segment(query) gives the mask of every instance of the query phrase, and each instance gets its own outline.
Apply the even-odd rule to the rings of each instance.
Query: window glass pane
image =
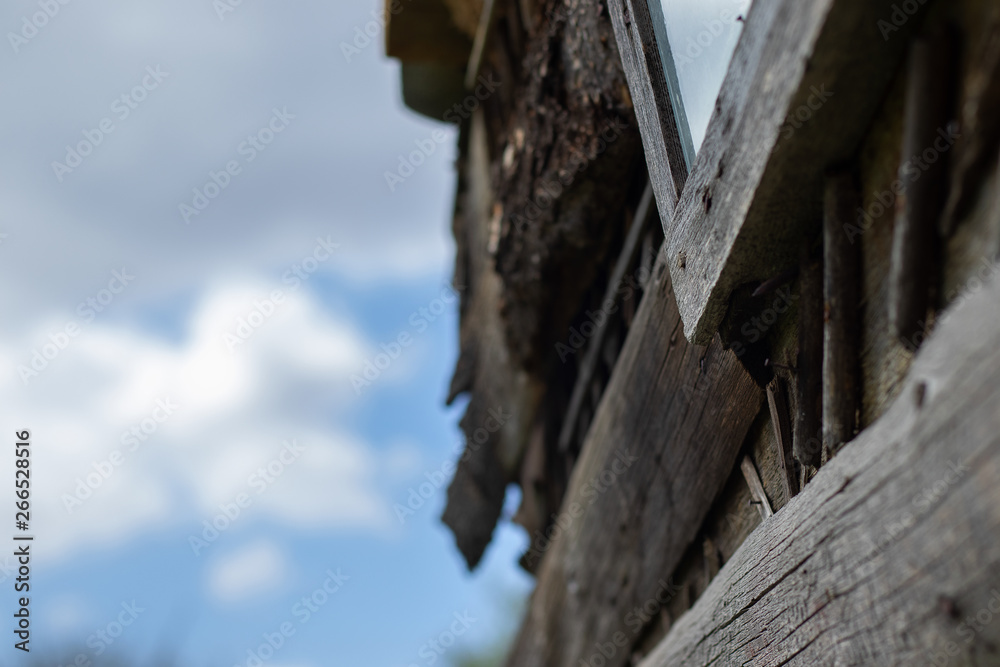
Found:
[[[689,164],[703,141],[710,117],[744,23],[739,19],[746,15],[752,0],[649,0],[652,16],[666,28],[657,32],[671,94],[682,132],[688,131],[685,148]]]

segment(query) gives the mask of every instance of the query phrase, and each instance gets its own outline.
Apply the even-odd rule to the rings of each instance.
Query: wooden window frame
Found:
[[[669,270],[686,337],[695,344],[707,344],[716,333],[728,307],[732,290],[746,283],[762,282],[796,265],[802,238],[820,231],[825,171],[852,159],[876,113],[918,21],[916,16],[886,38],[877,26],[893,13],[891,0],[759,0],[752,5],[725,78],[704,141],[689,168],[663,62],[657,38],[659,11],[652,13],[646,0],[608,0],[609,10],[636,113],[663,228]],[[851,50],[841,48],[850,39]]]

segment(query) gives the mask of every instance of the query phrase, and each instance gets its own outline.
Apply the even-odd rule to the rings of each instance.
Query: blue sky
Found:
[[[402,109],[397,64],[384,58],[379,37],[348,62],[338,45],[371,20],[376,2],[244,3],[220,17],[211,0],[49,4],[16,0],[1,9],[0,83],[4,90],[0,180],[0,304],[7,315],[0,329],[0,417],[11,444],[16,430],[32,430],[33,650],[94,658],[99,641],[87,640],[135,602],[134,620],[115,641],[111,651],[145,659],[168,646],[188,665],[247,665],[247,654],[288,621],[296,630],[265,665],[430,665],[422,646],[455,624],[455,613],[475,618],[459,643],[485,645],[511,624],[509,599],[525,595],[531,584],[515,563],[527,539],[505,526],[475,577],[466,574],[440,517],[444,488],[402,525],[391,508],[455,455],[461,406],[442,405],[458,345],[455,305],[423,330],[410,317],[446,296],[454,259],[449,225],[454,192],[454,135],[411,176],[390,193],[383,173],[440,126]],[[414,340],[359,396],[350,379],[403,331]],[[321,589],[330,570],[350,578],[303,624],[295,603]],[[242,499],[248,501],[228,527],[195,555],[190,538]],[[12,582],[0,556],[0,603],[13,611]],[[7,641],[0,664],[27,664]],[[256,470],[273,466],[265,484]]]

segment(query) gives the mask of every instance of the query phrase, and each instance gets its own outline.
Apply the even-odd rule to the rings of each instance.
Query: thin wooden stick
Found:
[[[603,341],[610,321],[609,316],[601,322],[594,333],[581,363],[577,378],[560,432],[558,444],[560,452],[566,452],[575,433],[576,422],[591,379],[597,366]],[[625,274],[635,258],[643,232],[647,225],[651,211],[656,210],[653,204],[653,193],[651,184],[647,183],[639,205],[631,228],[628,233],[606,289],[602,303],[615,300]]]

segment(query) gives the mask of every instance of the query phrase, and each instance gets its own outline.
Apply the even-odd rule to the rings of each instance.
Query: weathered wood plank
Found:
[[[900,171],[906,179],[894,230],[890,279],[889,321],[893,335],[904,341],[911,341],[926,328],[927,311],[931,301],[931,289],[939,269],[938,223],[947,198],[947,156],[935,148],[951,119],[955,71],[951,34],[941,27],[929,34],[913,41],[909,62],[904,125],[904,142]]]
[[[646,0],[608,0],[608,7],[641,134],[650,179],[653,185],[662,225],[667,229],[667,222],[673,215],[678,197],[686,181],[688,174],[681,137],[666,84],[666,80],[655,36],[656,30]]]
[[[996,280],[944,317],[917,357],[901,393],[888,412],[824,467],[804,491],[750,536],[691,610],[680,619],[641,667],[716,665],[828,665],[997,664],[1000,635],[1000,509],[1000,282]]]
[[[697,534],[715,498],[732,472],[742,443],[762,403],[762,394],[732,352],[723,350],[718,339],[706,348],[691,346],[680,333],[681,324],[661,254],[651,282],[584,443],[551,543],[534,535],[530,555],[542,559],[536,588],[526,619],[507,663],[513,667],[575,667],[597,650],[593,641],[620,633],[632,644],[646,622],[631,611],[660,594],[667,600],[674,592],[664,592],[664,584]],[[629,659],[628,650],[612,645],[614,655],[605,657],[607,667],[621,667]],[[680,385],[694,381],[691,391],[679,391]]]
[[[981,28],[981,42],[969,44],[969,50],[975,53],[973,62],[965,66],[964,99],[959,112],[961,134],[956,143],[956,154],[951,161],[951,178],[948,201],[941,219],[941,232],[943,236],[951,235],[959,221],[968,215],[976,198],[983,175],[988,172],[1000,139],[1000,123],[995,122],[1000,115],[1000,5],[983,3],[986,11],[976,17]]]
[[[467,446],[457,465],[456,473],[447,490],[447,504],[441,520],[455,533],[456,544],[471,569],[476,566],[492,537],[494,526],[502,511],[507,484],[515,477],[522,454],[531,435],[544,390],[540,383],[512,362],[504,344],[501,314],[502,285],[487,251],[489,231],[481,221],[488,220],[494,197],[490,181],[489,143],[484,115],[481,110],[474,113],[469,128],[467,165],[456,212],[455,231],[462,273],[456,275],[463,287],[460,338],[461,354],[449,394],[449,400],[466,391],[470,393],[470,399],[460,424],[466,436]],[[509,415],[484,443],[474,438],[477,429],[482,430],[498,407]]]

